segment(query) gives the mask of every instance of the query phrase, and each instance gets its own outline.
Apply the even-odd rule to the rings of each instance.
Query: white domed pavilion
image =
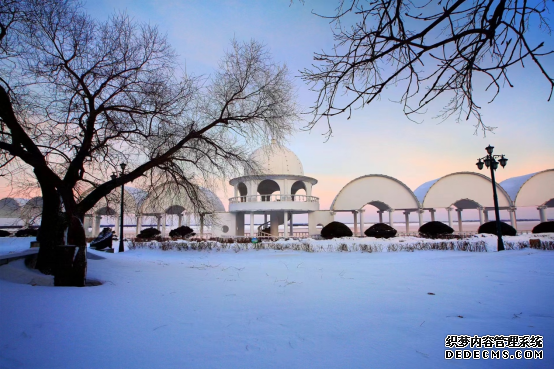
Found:
[[[272,140],[271,144],[262,147],[253,152],[250,158],[250,162],[255,169],[249,171],[243,176],[235,178],[228,182],[234,187],[234,197],[229,199],[229,216],[220,215],[221,230],[212,230],[215,235],[244,235],[245,215],[250,215],[250,236],[259,235],[262,229],[270,228],[270,232],[264,235],[279,236],[279,225],[284,225],[284,236],[294,235],[293,220],[294,214],[311,213],[319,210],[319,199],[311,195],[313,185],[317,184],[317,179],[305,176],[301,161],[292,151]],[[264,223],[255,230],[254,226],[254,218],[256,214],[264,214]]]

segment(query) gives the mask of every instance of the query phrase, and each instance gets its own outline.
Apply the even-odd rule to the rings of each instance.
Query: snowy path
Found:
[[[554,368],[554,267],[554,252],[524,249],[499,253],[472,253],[445,251],[378,253],[308,253],[289,251],[216,252],[136,250],[120,254],[102,254],[107,260],[89,260],[89,277],[106,281],[103,286],[84,288],[54,288],[15,284],[0,280],[0,368],[372,368],[376,367],[417,368],[473,367],[490,368],[533,367]],[[444,338],[450,334],[485,335],[537,334],[544,336],[544,360],[444,360]]]

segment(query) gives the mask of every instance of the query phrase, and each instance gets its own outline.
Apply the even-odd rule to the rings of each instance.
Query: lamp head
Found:
[[[124,172],[126,167],[126,165],[127,164],[123,163],[121,164],[120,165],[120,166],[122,170],[122,172]]]
[[[482,170],[483,168],[484,163],[483,162],[481,159],[478,159],[478,162],[476,164],[479,170]]]
[[[114,180],[117,178],[117,175],[114,173],[111,174],[111,179]]]
[[[486,147],[486,150],[489,155],[492,155],[494,147],[490,145]]]
[[[502,167],[505,168],[505,167],[507,163],[508,159],[504,157],[504,156],[503,154],[500,160],[499,158],[499,162]]]
[[[497,161],[493,159],[491,162],[492,168],[494,170],[496,170],[498,167],[498,161]]]
[[[488,156],[484,161],[484,165],[485,164],[487,168],[489,168],[491,164],[491,160]]]

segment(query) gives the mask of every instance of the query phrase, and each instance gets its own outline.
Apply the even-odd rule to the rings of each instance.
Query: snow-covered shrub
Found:
[[[497,231],[496,226],[496,221],[491,221],[481,225],[478,230],[478,233],[481,234],[485,233],[486,234],[492,234],[496,235]],[[511,236],[515,236],[517,235],[517,231],[510,225],[506,223],[500,221],[502,235]]]
[[[554,233],[554,221],[548,221],[540,223],[533,228],[532,233],[536,234],[541,233]]]
[[[9,232],[4,230],[0,230],[0,237],[8,237],[12,234]]]
[[[190,227],[186,226],[181,226],[170,231],[169,233],[169,237],[174,238],[184,238],[190,236],[194,236],[194,232],[193,231]]]
[[[161,232],[155,228],[150,227],[152,228],[147,228],[142,230],[136,237],[142,239],[151,239],[155,238],[161,234]]]
[[[321,236],[326,239],[338,238],[345,237],[351,237],[353,234],[349,227],[343,223],[334,221],[322,228],[321,232]]]
[[[27,229],[22,229],[18,230],[15,234],[16,237],[36,237],[38,233],[38,229],[26,228]]]
[[[389,238],[393,237],[397,234],[397,230],[384,223],[376,223],[367,229],[364,233],[365,235],[369,237],[380,238]]]
[[[420,236],[427,238],[438,238],[443,235],[448,234],[452,234],[454,231],[454,229],[442,222],[436,221],[433,221],[426,223],[419,228],[419,232]]]

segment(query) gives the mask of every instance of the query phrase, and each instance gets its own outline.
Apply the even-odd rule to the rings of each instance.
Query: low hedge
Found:
[[[151,227],[152,228],[147,228],[142,230],[136,237],[142,239],[151,239],[160,236],[161,232],[155,228]]]
[[[174,238],[185,238],[185,237],[194,235],[193,231],[190,227],[186,226],[181,226],[170,231],[169,233],[169,237]]]
[[[438,221],[433,221],[426,223],[421,226],[418,231],[419,231],[420,236],[427,238],[436,238],[442,235],[448,235],[453,233],[454,229],[442,222]]]
[[[543,222],[537,225],[533,228],[532,233],[536,234],[537,233],[554,233],[554,221],[545,221],[547,222]]]
[[[0,237],[7,237],[11,236],[11,233],[9,231],[1,230],[0,231]]]
[[[366,229],[364,233],[367,237],[382,238],[391,238],[396,236],[397,232],[398,231],[389,225],[384,223],[377,223]]]
[[[322,228],[321,232],[321,236],[326,239],[338,238],[345,237],[351,237],[353,234],[349,227],[343,223],[335,221],[333,221]]]
[[[492,234],[496,235],[497,233],[496,225],[496,221],[491,221],[481,225],[478,230],[479,235],[480,234]],[[517,233],[516,229],[514,228],[510,225],[504,222],[500,222],[502,235],[509,236],[515,236]]]
[[[18,230],[15,234],[16,237],[36,237],[38,233],[38,229],[26,228],[27,229],[22,229]]]

